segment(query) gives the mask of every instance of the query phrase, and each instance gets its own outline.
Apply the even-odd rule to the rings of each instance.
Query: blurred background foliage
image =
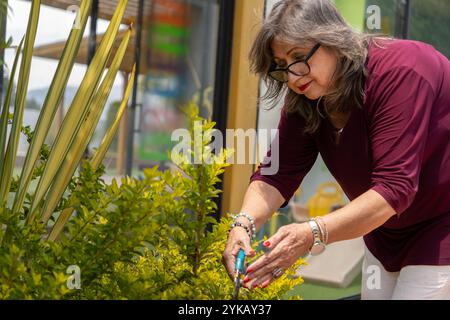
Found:
[[[414,40],[422,41],[430,44],[449,58],[450,54],[450,1],[434,0],[410,0],[410,6],[409,29],[408,38]],[[380,7],[381,13],[381,30],[372,30],[375,32],[380,32],[394,36],[401,32],[399,31],[403,7],[406,0],[366,0],[366,8],[371,5],[376,5]]]

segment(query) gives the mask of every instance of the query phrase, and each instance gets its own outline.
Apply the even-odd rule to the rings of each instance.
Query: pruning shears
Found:
[[[245,253],[243,249],[240,249],[237,256],[235,264],[235,268],[234,289],[233,298],[234,300],[238,299],[238,296],[241,285],[241,276],[244,272]]]

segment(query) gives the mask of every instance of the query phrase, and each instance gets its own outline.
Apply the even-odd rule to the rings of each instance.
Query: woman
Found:
[[[252,70],[264,78],[268,86],[267,98],[275,100],[284,94],[285,100],[279,124],[279,171],[274,175],[263,175],[260,168],[252,177],[242,205],[241,214],[237,215],[230,231],[223,259],[229,274],[233,276],[235,256],[241,247],[249,257],[255,254],[250,245],[252,236],[280,206],[285,206],[314,163],[319,152],[330,171],[342,187],[351,203],[327,215],[309,222],[284,226],[263,244],[271,250],[248,267],[244,283],[264,288],[277,278],[299,258],[309,253],[318,254],[330,243],[364,236],[366,248],[363,268],[362,299],[450,299],[450,62],[430,45],[414,41],[377,38],[356,32],[349,27],[329,0],[285,0],[277,3],[256,38],[250,54]],[[374,265],[380,268],[380,286],[366,287]]]

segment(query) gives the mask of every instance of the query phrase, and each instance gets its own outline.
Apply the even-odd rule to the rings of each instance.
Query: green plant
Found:
[[[43,106],[28,150],[20,177],[17,182],[14,200],[11,206],[12,213],[27,212],[26,223],[31,223],[37,215],[45,224],[54,211],[73,175],[98,122],[129,42],[131,30],[127,31],[105,76],[103,77],[126,5],[126,0],[119,1],[116,11],[70,107],[48,156],[46,163],[29,207],[24,206],[25,197],[28,191],[33,174],[33,170],[38,160],[40,150],[47,135],[72,69],[93,0],[82,0],[80,7],[79,28],[74,25],[67,42]],[[9,83],[0,120],[0,172],[3,178],[0,185],[0,202],[6,202],[11,191],[12,173],[16,157],[29,77],[32,51],[39,17],[40,0],[33,0],[27,31],[25,38],[15,102],[15,108],[8,142],[6,136],[8,121],[8,112],[13,82]],[[11,75],[13,80],[22,48],[23,40],[17,52]],[[131,85],[122,103],[124,108],[129,96]],[[99,149],[106,149],[110,144],[106,144]],[[133,80],[134,71],[129,79]]]
[[[5,31],[6,25],[6,20],[8,15],[8,11],[11,9],[9,5],[7,0],[0,0],[0,35],[1,35],[5,34],[6,30]],[[4,69],[3,68],[4,64],[3,56],[4,58],[4,53],[5,49],[10,48],[12,43],[12,36],[7,39],[1,36],[0,41],[0,68]]]
[[[188,149],[191,156],[203,159],[212,158],[211,164],[194,164],[188,161],[180,161],[184,156],[173,154],[178,159],[172,159],[179,165],[170,170],[159,171],[157,167],[145,169],[143,179],[123,178],[119,186],[114,179],[109,187],[95,177],[100,177],[101,172],[94,173],[88,165],[82,172],[81,182],[73,193],[72,204],[80,214],[69,222],[58,243],[69,250],[83,274],[82,289],[66,296],[71,298],[104,299],[230,299],[233,287],[221,262],[221,253],[225,246],[227,230],[230,224],[230,218],[224,217],[219,223],[209,215],[217,209],[214,200],[220,191],[215,188],[218,178],[227,165],[225,159],[231,153],[224,149],[214,156],[208,148],[214,123],[200,119],[196,105],[191,105],[187,109],[190,136],[200,132],[203,136],[192,139]],[[293,277],[297,265],[269,288],[250,291],[242,288],[242,299],[279,299],[295,285],[301,283],[302,279]],[[212,224],[212,232],[206,232],[208,224]],[[195,141],[202,143],[195,145]]]
[[[26,35],[19,45],[12,69],[10,79],[14,78],[21,57],[13,114],[9,114],[9,106],[12,98],[13,80],[9,81],[0,117],[0,174],[2,178],[0,185],[0,232],[1,250],[0,263],[2,267],[0,273],[1,297],[20,298],[41,298],[58,297],[64,295],[68,290],[65,284],[66,275],[59,262],[64,255],[59,255],[59,244],[41,240],[52,225],[48,220],[71,198],[63,193],[71,182],[86,145],[91,138],[105,104],[126,49],[131,33],[130,28],[126,33],[115,56],[110,58],[114,41],[127,4],[127,0],[120,0],[110,24],[89,67],[53,144],[49,150],[43,143],[52,122],[75,60],[93,0],[82,0],[80,4],[79,17],[79,28],[74,25],[63,52],[33,133],[29,128],[22,128],[22,122],[31,64],[31,59],[40,11],[40,0],[33,0],[30,13]],[[98,168],[115,133],[130,94],[134,77],[134,69],[125,95],[114,122],[92,160],[92,167]],[[30,145],[25,160],[20,177],[16,179],[12,176],[21,131],[25,134]],[[39,179],[37,188],[32,192],[28,190],[33,179]],[[60,219],[52,226],[61,228],[66,219]],[[111,58],[112,62],[105,76],[106,64]],[[8,125],[11,131],[8,137]]]
[[[114,120],[120,105],[120,101],[114,101],[109,104],[109,107],[106,115],[106,119],[104,123],[105,127],[106,128],[107,128],[112,124]],[[118,140],[118,136],[115,136],[111,143],[111,144],[108,151],[113,153],[117,153]],[[102,133],[98,133],[100,134],[104,134],[103,131]]]
[[[213,200],[220,191],[215,188],[219,176],[227,166],[226,159],[230,154],[230,150],[222,150],[216,155],[212,154],[208,146],[211,141],[211,135],[214,123],[200,119],[196,106],[192,105],[186,109],[190,119],[189,126],[192,139],[188,149],[191,156],[171,154],[178,159],[171,159],[179,164],[174,170],[161,173],[159,181],[164,181],[170,192],[159,192],[159,212],[155,217],[158,227],[147,241],[151,245],[131,264],[120,263],[116,265],[114,275],[119,292],[126,292],[128,298],[139,299],[231,299],[233,286],[221,261],[221,254],[225,247],[227,231],[231,222],[228,216],[223,217],[219,223],[209,216],[217,207]],[[300,260],[288,272],[266,289],[257,289],[252,291],[242,288],[241,299],[280,299],[295,285],[302,283],[302,279],[294,276],[296,268],[304,262]],[[210,159],[211,164],[192,164],[187,158],[204,160]],[[155,171],[148,171],[142,183],[149,184]],[[212,224],[212,232],[206,232],[208,224]],[[292,295],[291,299],[300,298]]]
[[[187,109],[190,119],[190,132],[194,133],[194,126],[200,126],[204,135],[194,141],[201,141],[199,146],[190,145],[189,152],[200,151],[202,159],[213,157],[212,164],[195,164],[184,162],[167,171],[160,171],[157,167],[146,169],[142,179],[123,177],[119,185],[114,179],[109,186],[101,179],[104,170],[103,166],[94,167],[92,158],[83,162],[83,169],[70,185],[70,194],[58,212],[53,215],[57,225],[61,217],[69,212],[61,228],[52,227],[50,232],[38,223],[25,224],[13,218],[8,208],[0,208],[0,222],[11,230],[11,241],[0,247],[0,298],[129,299],[231,299],[232,284],[221,262],[221,253],[224,249],[230,218],[224,217],[219,223],[209,215],[216,209],[214,199],[220,191],[215,188],[218,177],[227,166],[225,159],[230,151],[224,150],[213,156],[207,146],[211,139],[209,130],[213,128],[213,123],[199,119],[195,105]],[[280,299],[295,285],[301,283],[303,279],[293,277],[295,268],[302,260],[295,267],[269,287],[252,291],[242,288],[241,299]],[[66,285],[67,277],[66,271],[69,266],[77,266],[81,272],[81,290],[69,290]],[[212,225],[212,232],[206,232],[208,225]]]

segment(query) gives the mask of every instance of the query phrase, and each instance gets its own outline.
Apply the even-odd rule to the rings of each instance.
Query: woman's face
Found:
[[[333,86],[332,77],[337,65],[337,55],[331,50],[321,45],[308,61],[310,68],[310,73],[304,76],[296,76],[288,71],[288,80],[287,84],[289,88],[298,94],[303,94],[309,99],[314,100],[326,95]],[[309,47],[300,47],[295,45],[284,43],[275,39],[271,44],[274,60],[279,67],[284,68],[295,61],[304,60],[313,46]]]

